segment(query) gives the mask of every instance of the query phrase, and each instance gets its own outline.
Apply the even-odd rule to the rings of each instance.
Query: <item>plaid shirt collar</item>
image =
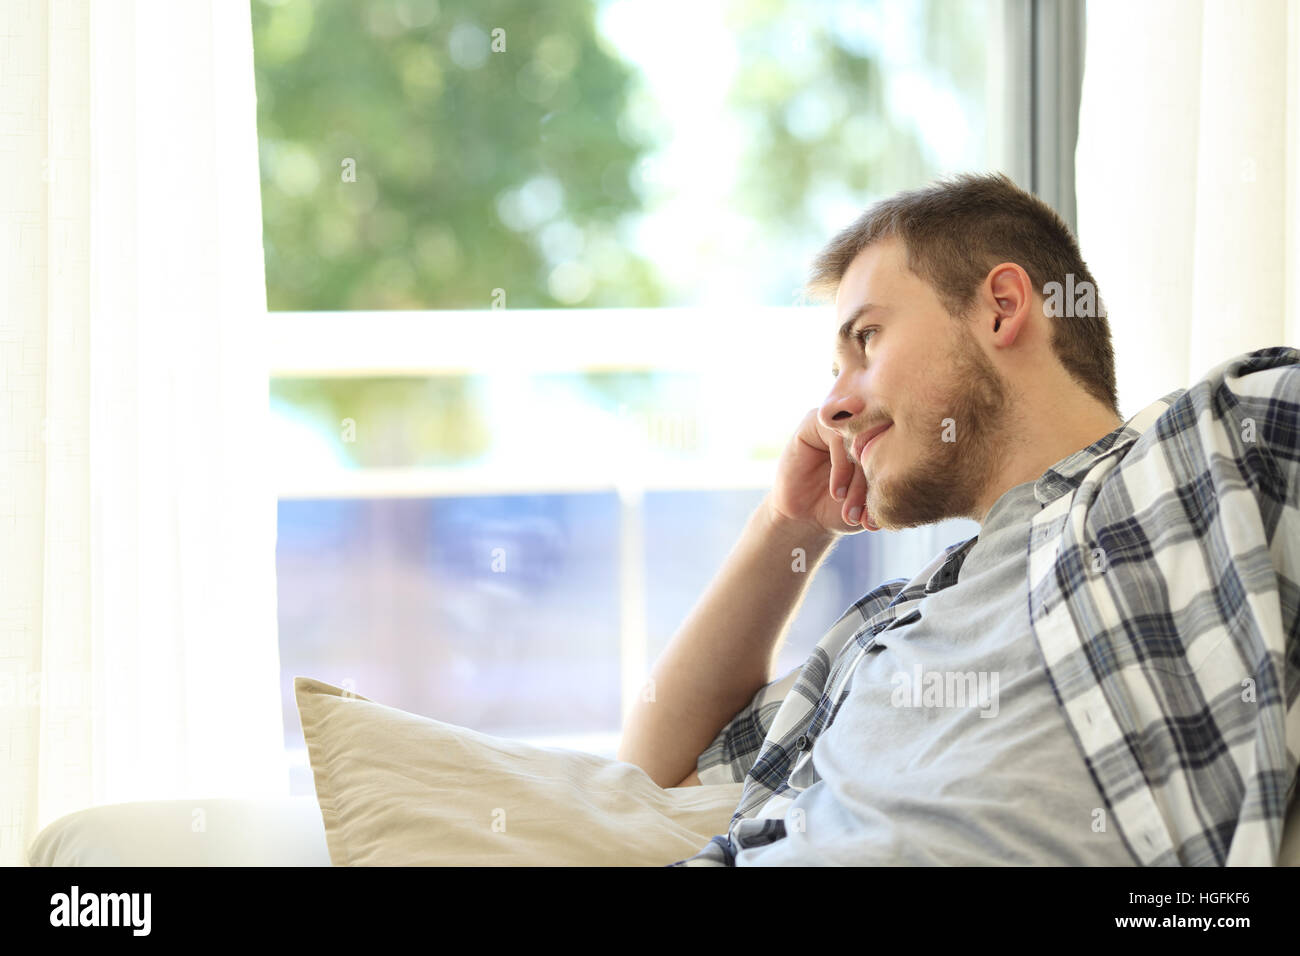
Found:
[[[1187,390],[1180,388],[1170,392],[1100,439],[1060,460],[1046,470],[1035,483],[1034,495],[1041,506],[1046,506],[1062,496],[1073,492],[1097,462],[1111,454],[1122,456],[1147,426],[1157,418]],[[955,583],[967,555],[978,540],[978,534],[960,543],[949,547],[947,558],[927,580],[923,594],[932,594]]]

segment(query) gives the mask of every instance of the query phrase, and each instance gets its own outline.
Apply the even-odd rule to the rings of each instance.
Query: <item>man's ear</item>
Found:
[[[993,333],[1000,333],[1004,322],[1010,323],[1009,340],[1013,340],[1026,320],[1035,297],[1033,285],[1026,271],[1014,262],[1003,262],[991,269],[986,280],[987,294],[992,303]]]

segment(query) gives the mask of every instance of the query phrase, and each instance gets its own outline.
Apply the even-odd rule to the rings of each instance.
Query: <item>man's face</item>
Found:
[[[893,238],[869,246],[854,261],[842,279],[836,298],[836,332],[864,304],[879,306],[859,316],[848,330],[849,340],[835,342],[834,384],[820,411],[822,425],[838,432],[852,460],[853,437],[888,423],[888,429],[867,448],[860,464],[868,484],[866,510],[874,524],[888,531],[924,525],[954,517],[985,518],[975,512],[983,491],[994,479],[1000,451],[1008,439],[1012,390],[980,347],[966,323],[953,320],[930,285],[908,270],[902,241]]]

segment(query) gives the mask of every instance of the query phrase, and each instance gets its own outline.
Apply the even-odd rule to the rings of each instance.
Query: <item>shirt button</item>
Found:
[[[803,751],[807,749],[809,745],[809,740],[807,735],[800,735],[796,742],[796,746],[799,751]]]

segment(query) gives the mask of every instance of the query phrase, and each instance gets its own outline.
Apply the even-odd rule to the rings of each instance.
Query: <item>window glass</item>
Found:
[[[644,647],[647,670],[711,580],[770,481],[778,454],[805,410],[824,398],[832,327],[824,310],[795,306],[811,255],[873,200],[949,172],[985,168],[987,4],[978,0],[724,0],[547,0],[252,0],[267,290],[273,332],[295,321],[270,385],[274,476],[281,493],[277,565],[287,744],[298,760],[295,791],[310,792],[291,686],[297,673],[342,683],[387,704],[497,734],[613,752],[627,688],[626,648]],[[776,664],[795,667],[848,604],[885,578],[916,570],[902,535],[894,553],[866,534],[843,541],[815,579]],[[425,336],[394,334],[376,316],[412,314]]]

